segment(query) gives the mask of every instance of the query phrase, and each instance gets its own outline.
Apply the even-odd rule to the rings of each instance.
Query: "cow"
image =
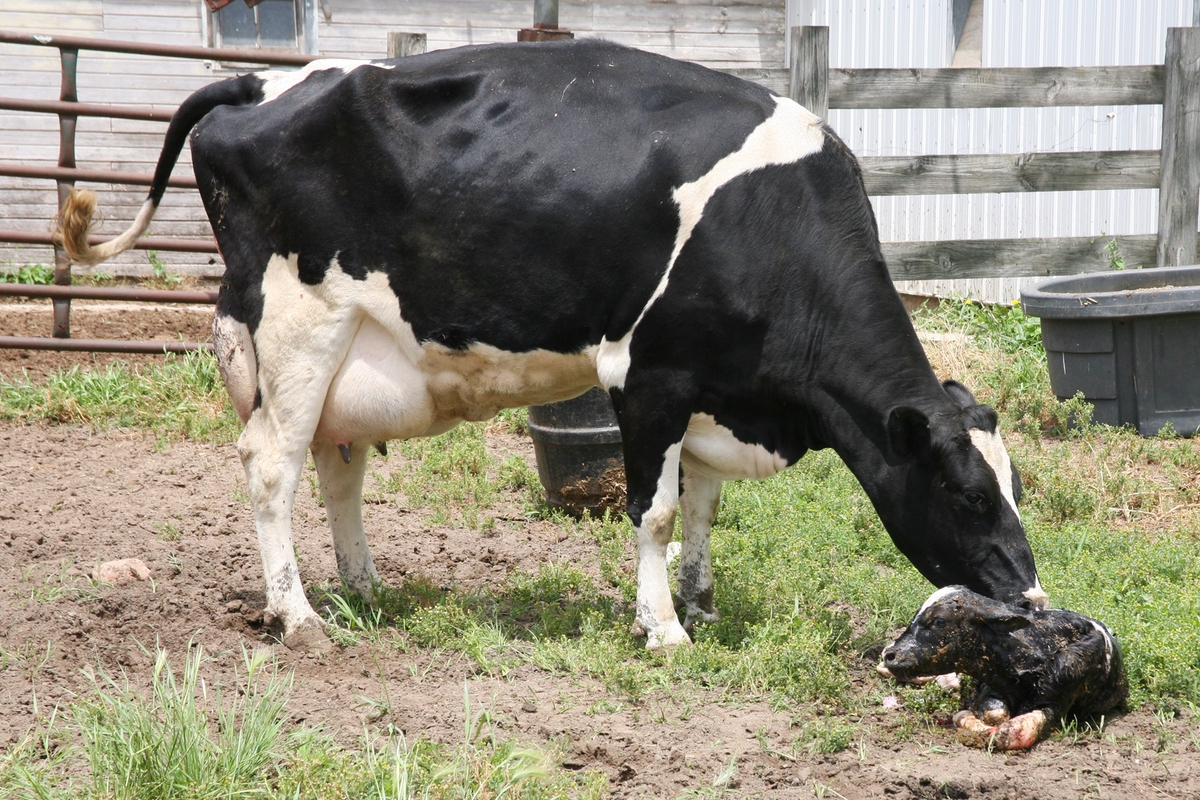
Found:
[[[815,449],[834,448],[862,484],[897,546],[934,585],[961,583],[1005,601],[1045,602],[1016,505],[1017,477],[997,430],[997,415],[958,384],[938,383],[890,279],[856,158],[825,123],[795,102],[730,75],[599,40],[473,46],[400,59],[363,62],[320,59],[299,70],[247,74],[201,88],[180,106],[169,126],[148,197],[133,224],[117,238],[92,248],[87,239],[95,198],[76,193],[60,212],[60,238],[75,264],[95,264],[129,248],[146,230],[189,131],[194,172],[225,266],[213,327],[213,343],[230,399],[245,425],[237,446],[246,473],[266,582],[266,613],[289,648],[326,648],[322,622],[305,597],[292,547],[291,506],[308,450],[312,451],[328,513],[339,571],[349,588],[369,599],[379,579],[362,527],[361,488],[370,446],[444,432],[463,420],[486,420],[502,409],[567,400],[599,384],[611,396],[623,441],[628,513],[638,537],[636,622],[650,649],[685,644],[696,622],[715,620],[709,534],[724,480],[769,477]],[[677,615],[664,558],[679,508],[684,522]]]
[[[980,682],[975,697],[953,716],[960,741],[967,745],[1005,750],[1028,749],[1045,736],[1065,715],[1096,716],[1123,705],[1129,696],[1119,643],[1105,625],[1093,619],[1063,609],[1027,610],[993,600],[957,585],[938,589],[925,601],[904,633],[883,651],[879,672],[901,680],[928,677],[955,670],[971,676]]]

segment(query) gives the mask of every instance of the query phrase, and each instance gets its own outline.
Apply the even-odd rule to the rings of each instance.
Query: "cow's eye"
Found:
[[[968,491],[964,493],[964,497],[968,503],[974,506],[980,505],[984,502],[985,498],[982,493],[975,491]]]
[[[931,627],[935,629],[940,629],[945,627],[947,623],[947,620],[943,618],[934,618],[931,623]]]

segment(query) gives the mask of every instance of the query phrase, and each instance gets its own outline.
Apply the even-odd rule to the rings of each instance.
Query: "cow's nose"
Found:
[[[888,650],[883,653],[883,659],[886,663],[891,664],[895,662],[896,658],[896,652]]]

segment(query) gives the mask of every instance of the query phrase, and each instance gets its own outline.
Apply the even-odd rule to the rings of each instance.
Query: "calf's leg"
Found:
[[[370,600],[379,579],[365,534],[362,513],[362,488],[370,446],[360,442],[347,445],[351,460],[346,464],[340,449],[329,441],[313,441],[312,450],[331,531],[339,573],[347,586],[365,600]]]
[[[1034,710],[1012,718],[998,725],[989,725],[977,718],[973,712],[966,710],[957,712],[954,716],[954,722],[958,730],[958,740],[968,746],[998,750],[1018,750],[1030,748],[1047,735],[1056,718],[1052,709],[1046,708]]]

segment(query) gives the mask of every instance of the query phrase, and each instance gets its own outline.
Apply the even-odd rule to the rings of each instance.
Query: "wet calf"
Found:
[[[880,672],[905,680],[957,671],[972,676],[982,688],[969,705],[953,717],[963,744],[1009,750],[1031,748],[1067,713],[1085,716],[1102,714],[1124,703],[1128,694],[1119,645],[1105,626],[1087,617],[1065,610],[1030,611],[992,600],[958,585],[938,590],[926,600],[905,632],[883,651]]]

